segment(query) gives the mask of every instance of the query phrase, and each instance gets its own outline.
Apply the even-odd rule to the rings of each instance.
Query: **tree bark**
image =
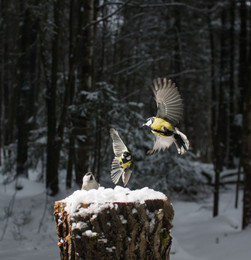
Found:
[[[19,38],[19,58],[17,66],[18,83],[17,100],[17,110],[16,114],[17,130],[17,175],[26,175],[27,177],[28,171],[27,167],[28,151],[28,136],[30,125],[28,121],[34,111],[34,95],[33,97],[35,86],[36,60],[37,21],[32,20],[32,12],[31,7],[25,5],[23,1],[20,1],[20,10],[21,16]]]
[[[242,153],[241,157],[244,171],[244,187],[243,210],[243,221],[242,225],[243,229],[250,225],[251,225],[251,162],[250,158],[251,150],[251,96],[251,53],[250,42],[249,44],[249,50],[247,60],[247,67],[246,69],[247,73],[246,77],[247,81],[243,86],[242,84],[243,90],[243,102],[242,106],[243,116],[243,123],[242,128],[243,126]],[[251,11],[249,12],[249,16],[245,15],[250,24]],[[248,47],[248,40],[244,38],[242,41],[246,42],[246,46]],[[243,2],[241,8],[245,8],[245,2]],[[249,36],[251,36],[251,32],[249,30]],[[243,21],[246,26],[246,21]],[[246,31],[246,29],[243,28],[244,31]],[[241,72],[244,73],[245,71]],[[245,12],[245,10],[242,11]]]
[[[94,0],[84,1],[81,7],[85,11],[81,13],[80,19],[83,23],[80,23],[80,29],[82,40],[82,47],[80,50],[82,59],[81,60],[80,84],[81,86],[79,90],[77,104],[79,108],[79,113],[76,127],[78,127],[81,129],[81,133],[79,137],[77,135],[76,142],[77,147],[76,154],[76,181],[79,185],[82,181],[83,174],[89,170],[89,163],[91,147],[90,133],[92,132],[91,119],[92,118],[91,111],[91,106],[86,99],[85,95],[82,94],[81,91],[85,91],[89,92],[93,90],[93,63],[94,25],[91,25],[94,19]]]
[[[232,168],[234,167],[234,157],[235,139],[237,134],[235,131],[234,123],[235,107],[235,94],[236,96],[235,89],[235,62],[236,64],[235,57],[235,50],[236,46],[235,37],[236,35],[235,28],[236,17],[235,12],[236,6],[236,2],[235,0],[231,0],[230,11],[230,17],[231,21],[230,26],[230,68],[229,89],[229,147],[228,162],[228,166]]]
[[[167,197],[166,199],[146,200],[144,204],[133,202],[116,202],[99,204],[99,213],[81,214],[81,208],[87,208],[94,204],[81,204],[77,212],[71,215],[65,211],[65,202],[59,201],[55,203],[55,210],[54,214],[57,227],[58,243],[60,250],[61,259],[77,259],[131,259],[129,260],[148,259],[169,259],[172,238],[170,234],[174,212],[173,208]]]
[[[243,228],[248,227],[246,226],[251,225],[251,162],[250,158],[251,150],[251,104],[250,100],[251,94],[251,59],[251,55],[249,54],[249,82],[245,90],[245,95],[243,107],[243,144],[242,157],[244,172],[244,187],[243,210]]]
[[[212,156],[214,165],[216,165],[216,161],[217,155],[216,157],[215,153],[217,149],[217,140],[215,139],[217,135],[217,101],[216,90],[215,69],[216,64],[215,49],[214,33],[213,31],[211,18],[210,14],[208,14],[208,18],[209,36],[210,43],[211,65],[211,99],[212,103],[211,108],[211,123],[212,129],[211,127],[212,143],[213,151]],[[215,168],[215,172],[214,193],[214,201],[213,216],[217,216],[218,212],[219,189],[219,187],[220,171]]]
[[[47,148],[46,185],[49,195],[53,195],[57,194],[59,189],[58,186],[58,173],[59,153],[57,153],[59,144],[56,128],[57,119],[56,112],[56,103],[57,99],[56,97],[57,83],[57,79],[59,52],[59,43],[60,13],[60,6],[61,4],[59,0],[54,0],[54,13],[55,33],[52,42],[52,55],[51,76],[51,80],[47,84],[47,97],[46,101],[47,109]]]
[[[69,105],[72,105],[74,100],[75,90],[75,70],[77,66],[77,58],[76,51],[78,44],[79,40],[74,40],[79,38],[77,38],[77,32],[76,34],[78,16],[76,14],[76,5],[77,7],[76,1],[72,0],[70,3],[69,29],[69,65],[68,82],[67,82],[69,89]],[[67,172],[66,179],[66,187],[70,189],[72,182],[72,175],[73,167],[75,159],[75,147],[74,149],[75,142],[75,138],[72,133],[72,131],[71,130],[68,136],[69,140],[68,155]],[[72,127],[72,123],[70,117],[68,117],[68,125],[71,129]]]
[[[1,125],[2,135],[3,155],[4,159],[8,159],[12,152],[12,150],[9,145],[15,142],[16,138],[15,134],[16,114],[17,92],[17,76],[16,69],[18,61],[18,50],[20,43],[19,37],[20,33],[19,20],[19,12],[18,1],[15,5],[9,1],[1,1],[1,27],[0,25],[1,33],[1,85],[2,91],[1,95],[2,103],[2,123]],[[15,50],[15,55],[13,55],[13,50]],[[18,17],[17,19],[13,19],[13,17]]]
[[[226,55],[226,12],[225,8],[223,8],[221,18],[222,25],[221,40],[221,51],[220,72],[220,76],[219,93],[218,104],[217,125],[213,135],[214,151],[214,167],[215,173],[214,196],[214,206],[213,215],[214,217],[218,215],[219,203],[220,174],[222,170],[224,163],[226,144],[226,113],[225,101],[224,90],[225,86],[228,82],[226,80],[227,76],[226,67],[226,63],[227,63],[225,59]]]

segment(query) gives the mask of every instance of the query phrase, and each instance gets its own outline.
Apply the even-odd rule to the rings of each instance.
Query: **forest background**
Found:
[[[125,1],[95,0],[84,1],[76,0],[54,0],[44,1],[0,0],[0,170],[6,184],[16,181],[20,176],[29,178],[31,172],[36,172],[36,181],[45,183],[49,195],[54,197],[59,191],[63,182],[68,189],[75,183],[81,185],[83,175],[88,171],[93,171],[98,181],[104,186],[109,187],[113,186],[109,174],[113,153],[109,131],[110,127],[116,128],[134,156],[135,168],[128,186],[132,189],[148,186],[169,194],[177,194],[193,199],[205,192],[205,187],[213,186],[214,198],[213,216],[218,215],[219,188],[222,183],[222,170],[227,169],[234,169],[233,174],[238,175],[238,183],[244,184],[243,227],[251,223],[251,174],[250,167],[251,121],[250,96],[251,84],[251,53],[250,49],[251,31],[251,1],[235,0],[224,1],[208,0],[171,1],[129,0]],[[152,80],[158,77],[166,77],[175,81],[184,101],[184,118],[179,127],[190,138],[191,150],[183,156],[178,155],[174,147],[164,152],[150,156],[145,154],[153,145],[153,135],[141,127],[145,120],[156,113],[156,106],[151,89]],[[215,174],[213,178],[204,170],[195,166],[200,162],[213,164]],[[59,180],[60,170],[66,170],[65,181]],[[16,189],[22,189],[22,185],[17,182]]]

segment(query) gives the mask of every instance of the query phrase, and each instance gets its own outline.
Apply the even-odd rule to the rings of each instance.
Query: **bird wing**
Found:
[[[131,176],[132,170],[131,168],[127,168],[124,172],[123,176],[122,174],[122,179],[124,186],[126,186]]]
[[[177,125],[182,117],[183,111],[183,107],[182,100],[177,88],[174,83],[170,80],[169,79],[167,83],[167,79],[165,77],[162,81],[159,77],[158,79],[153,81],[152,89],[154,94],[157,105],[157,115],[155,116],[165,119],[175,126]]]
[[[116,156],[113,160],[112,164],[111,177],[114,184],[117,184],[120,178],[124,172],[123,168],[120,165],[118,156],[117,158]]]
[[[117,131],[113,128],[110,129],[110,134],[113,141],[113,150],[116,156],[119,157],[120,157],[122,153],[128,150],[126,146],[120,137]]]
[[[147,153],[150,154],[154,153],[156,151],[164,150],[170,147],[172,144],[174,140],[173,137],[165,137],[158,135],[156,136],[155,137],[155,142],[151,151],[150,149]]]

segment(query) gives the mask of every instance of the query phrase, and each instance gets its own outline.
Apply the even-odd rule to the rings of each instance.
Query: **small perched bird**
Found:
[[[93,189],[97,189],[101,186],[100,185],[95,179],[94,174],[93,176],[92,172],[88,172],[84,175],[83,179],[82,190],[88,190],[86,191]]]
[[[122,175],[122,179],[124,186],[126,186],[130,178],[132,172],[133,164],[133,160],[131,152],[128,149],[120,137],[118,133],[115,129],[111,128],[110,130],[110,134],[113,141],[113,149],[115,156],[112,162],[111,168],[112,166],[111,175],[112,180],[116,185]]]
[[[164,150],[170,147],[174,141],[179,154],[184,154],[189,148],[189,142],[187,138],[183,133],[178,130],[177,125],[182,117],[183,111],[183,106],[181,97],[176,86],[172,81],[165,78],[162,81],[159,77],[158,79],[153,81],[152,89],[154,94],[157,105],[157,116],[148,118],[146,122],[143,126],[148,126],[151,130],[155,137],[155,142],[153,146],[152,150],[148,151],[150,154],[156,151]]]

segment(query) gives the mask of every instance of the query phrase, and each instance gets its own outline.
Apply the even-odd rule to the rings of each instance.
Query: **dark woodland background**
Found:
[[[235,172],[244,185],[244,209],[243,226],[251,224],[251,175],[250,166],[251,124],[250,96],[251,82],[251,52],[250,48],[251,32],[251,1],[238,0],[221,1],[211,0],[190,0],[186,1],[144,0],[91,0],[87,1],[73,0],[51,0],[47,1],[29,0],[0,0],[0,150],[1,174],[5,175],[5,181],[10,182],[21,176],[29,177],[29,171],[39,171],[38,181],[45,181],[48,192],[52,196],[58,193],[61,183],[60,170],[66,170],[65,184],[69,189],[74,183],[81,184],[84,173],[91,169],[102,185],[112,185],[109,174],[113,154],[109,131],[110,127],[115,127],[134,155],[135,167],[129,188],[138,188],[144,185],[167,192],[175,192],[195,197],[205,189],[205,176],[210,179],[206,172],[201,171],[196,165],[200,162],[213,164],[215,173],[214,182],[215,205],[214,215],[218,214],[218,193],[221,182],[221,174],[224,169],[237,169]],[[155,77],[167,77],[176,82],[184,101],[184,117],[179,128],[190,138],[191,151],[180,157],[174,147],[167,151],[149,156],[145,155],[153,142],[153,135],[141,126],[148,117],[155,115],[156,106],[150,86]]]

